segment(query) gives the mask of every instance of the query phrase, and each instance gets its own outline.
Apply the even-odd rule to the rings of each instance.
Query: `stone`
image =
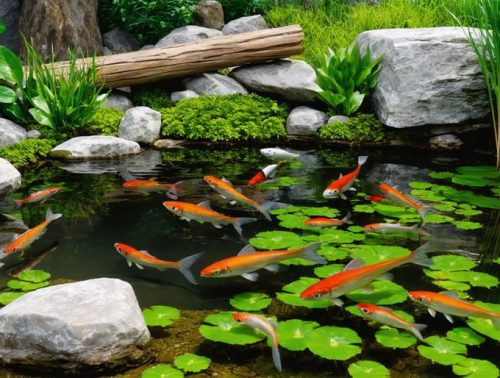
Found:
[[[183,99],[199,97],[199,95],[195,92],[191,90],[185,90],[183,91],[176,91],[171,93],[170,97],[171,101],[175,103]]]
[[[214,0],[204,0],[197,4],[196,11],[197,22],[199,26],[220,30],[224,25],[224,14],[222,6],[218,1]]]
[[[456,135],[452,134],[446,134],[435,136],[429,139],[429,145],[433,148],[451,150],[455,149],[459,149],[463,144],[462,140],[459,139]]]
[[[18,143],[25,139],[27,135],[26,131],[24,128],[9,120],[8,119],[0,118],[0,147],[8,146],[9,145]]]
[[[320,128],[324,125],[328,118],[325,112],[320,111],[315,109],[304,106],[300,106],[293,109],[290,113],[288,117],[286,122],[286,126],[287,134],[292,135],[314,135],[317,131]]]
[[[316,92],[322,89],[316,83],[316,75],[314,70],[310,65],[303,61],[291,60],[279,60],[274,62],[240,67],[235,69],[230,72],[229,76],[235,79],[246,87],[253,91],[280,97],[286,100],[303,103],[313,102],[316,101]]]
[[[151,49],[156,48],[156,46],[151,44],[148,44],[143,46],[138,50],[142,51],[140,50],[147,50]]]
[[[97,12],[98,0],[74,0],[70,1],[64,0],[31,0],[22,2],[19,24],[19,30],[33,45],[47,62],[51,59],[53,50],[56,60],[66,60],[68,49],[78,54],[93,55],[101,55],[103,42],[98,23]],[[26,56],[23,48],[21,54],[25,61]]]
[[[397,128],[431,125],[459,124],[471,122],[485,118],[489,112],[488,100],[482,75],[475,55],[470,47],[463,29],[459,27],[439,27],[439,28],[375,30],[364,32],[357,36],[356,41],[363,49],[369,46],[373,57],[384,55],[381,71],[378,76],[378,83],[371,98],[376,115],[383,124]]]
[[[146,326],[134,292],[130,284],[119,279],[99,278],[73,283],[50,286],[26,294],[17,300],[0,309],[0,359],[3,363],[40,366],[57,369],[74,369],[91,367],[126,359],[136,353],[144,354],[141,349],[150,339],[150,334]]]
[[[40,139],[42,136],[41,132],[33,129],[34,130],[29,130],[26,135],[26,138],[31,139]]]
[[[121,94],[115,93],[111,93],[107,98],[103,104],[102,106],[104,107],[115,108],[123,112],[124,112],[133,107],[133,104],[131,100],[126,96]]]
[[[225,35],[236,34],[261,30],[267,29],[267,25],[264,19],[261,15],[253,15],[239,18],[231,21],[226,24],[222,29],[222,33]]]
[[[134,107],[126,111],[119,125],[119,137],[122,138],[133,141],[151,144],[159,138],[161,126],[161,114],[157,111],[145,106],[140,106],[138,107]]]
[[[156,43],[155,47],[163,47],[177,44],[181,44],[198,40],[206,39],[215,37],[219,37],[223,35],[221,31],[214,29],[193,25],[186,26],[175,29],[161,39]]]
[[[138,143],[128,140],[111,136],[83,136],[73,138],[57,146],[52,149],[50,155],[55,158],[70,159],[107,159],[130,155],[136,154],[140,152],[140,147]]]
[[[5,196],[13,192],[18,189],[21,183],[21,175],[17,169],[8,161],[0,157],[0,198]]]
[[[247,90],[235,80],[227,76],[219,74],[208,74],[206,73],[198,76],[186,79],[183,81],[186,89],[191,90],[200,95],[227,95],[240,93],[241,94],[248,94]]]
[[[160,149],[181,149],[185,147],[182,147],[183,140],[165,139],[159,139],[154,142],[153,147]]]
[[[105,33],[103,37],[104,46],[110,49],[114,53],[124,53],[139,50],[141,46],[134,37],[130,34],[117,28]]]
[[[340,122],[340,123],[347,122],[351,119],[350,118],[344,115],[335,115],[327,119],[327,124],[333,123]]]
[[[20,13],[21,6],[22,0],[3,0],[0,9],[0,19],[5,26],[5,32],[2,34],[0,34],[0,44],[8,48],[13,51],[16,55],[19,54],[20,48],[20,42],[18,30],[18,24]]]

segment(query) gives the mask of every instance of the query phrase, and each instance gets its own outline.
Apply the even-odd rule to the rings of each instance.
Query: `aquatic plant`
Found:
[[[92,135],[101,135],[118,136],[119,125],[124,113],[120,110],[115,108],[104,107],[100,107],[89,122],[84,126],[84,130],[81,132]]]
[[[465,256],[455,255],[442,255],[438,256],[434,256],[431,258],[432,264],[429,268],[433,270],[452,271],[459,271],[468,270],[474,268],[477,264],[473,261]]]
[[[439,336],[430,336],[424,339],[424,342],[431,346],[419,345],[417,348],[419,352],[423,357],[427,358],[436,363],[444,365],[454,365],[466,359],[465,354],[467,354],[467,349],[465,345]]]
[[[308,334],[306,341],[307,348],[314,354],[326,359],[333,360],[346,360],[360,353],[361,349],[357,344],[361,344],[361,339],[355,331],[349,328],[330,326],[324,326],[311,330]]]
[[[320,249],[318,250],[318,254],[324,257],[325,257],[326,260],[330,261],[341,260],[345,258],[349,255],[349,251],[347,248],[330,246],[331,245],[322,245]],[[315,270],[316,275],[321,276],[316,273],[316,271]]]
[[[264,249],[284,249],[293,246],[304,244],[301,237],[295,233],[288,231],[265,231],[257,234],[248,241],[253,246],[257,248]]]
[[[26,139],[18,143],[0,148],[0,156],[8,161],[17,168],[25,168],[47,157],[52,149],[58,143],[51,139]]]
[[[401,257],[407,255],[411,253],[408,249],[401,247],[397,246],[381,245],[352,245],[350,255],[354,259],[358,259],[362,260],[365,265],[369,265],[383,261]]]
[[[319,323],[312,321],[306,321],[299,319],[289,319],[291,320],[283,321],[278,323],[278,337],[280,346],[286,349],[293,351],[304,351],[307,347],[306,340],[310,331],[319,327]]]
[[[262,333],[257,333],[251,328],[234,320],[231,312],[220,312],[220,313],[208,315],[204,320],[204,324],[199,327],[199,331],[204,338],[212,341],[221,342],[229,344],[244,345],[256,343],[266,338],[266,336]]]
[[[384,366],[378,362],[374,361],[365,360],[361,360],[353,363],[348,366],[348,371],[352,378],[389,378],[390,374],[389,370]]]
[[[275,179],[267,181],[265,181],[257,185],[257,189],[262,190],[277,190],[284,187],[290,187],[294,185],[298,184],[303,181],[303,177],[298,177],[282,176]]]
[[[400,348],[404,349],[409,347],[415,344],[417,340],[415,336],[409,332],[405,331],[401,331],[395,328],[383,326],[375,333],[375,337],[377,341],[384,346],[390,348]]]
[[[33,270],[27,269],[18,274],[16,279],[14,279],[7,281],[7,287],[15,291],[8,290],[0,292],[0,304],[5,305],[17,299],[29,291],[35,290],[39,288],[48,286],[50,283],[51,274],[42,270]]]
[[[465,321],[469,327],[481,334],[500,342],[500,329],[496,328],[493,323],[490,319],[478,318],[469,318]],[[500,304],[487,303],[477,301],[473,304],[482,308],[497,312],[500,312]]]
[[[246,311],[259,311],[268,307],[271,303],[272,299],[267,295],[263,293],[251,292],[247,292],[243,293],[239,293],[232,297],[229,301],[232,306],[239,310]]]
[[[2,305],[6,305],[17,299],[23,295],[25,294],[25,292],[19,291],[4,291],[0,292],[0,304]]]
[[[144,378],[183,378],[184,376],[183,372],[175,368],[171,365],[167,364],[159,364],[148,368],[144,370],[141,377]]]
[[[181,369],[185,372],[189,372],[196,373],[206,369],[210,366],[211,360],[210,358],[190,353],[186,353],[182,355],[175,357],[174,362],[175,367]]]
[[[320,278],[325,278],[337,273],[341,272],[344,268],[344,264],[330,264],[328,265],[327,265],[315,268],[314,271],[315,275]]]
[[[329,299],[322,299],[311,301],[300,298],[300,293],[313,284],[320,280],[315,278],[309,277],[301,277],[300,279],[292,282],[282,287],[283,292],[276,292],[276,298],[283,302],[292,306],[302,306],[308,308],[326,308],[333,305],[332,301]]]
[[[347,141],[354,142],[378,142],[384,139],[385,134],[384,131],[383,126],[373,114],[360,114],[351,118],[346,122],[339,122],[329,123],[321,127],[318,132],[318,136],[322,139]]]
[[[490,361],[470,358],[466,358],[457,363],[452,366],[452,370],[456,375],[471,378],[496,377],[498,377],[500,373],[498,368],[492,363]]]
[[[481,336],[471,329],[464,327],[456,327],[446,333],[446,337],[450,340],[463,344],[468,345],[479,345],[485,341],[485,338]]]
[[[408,296],[408,292],[400,285],[388,280],[374,280],[368,288],[359,289],[346,294],[348,298],[354,301],[379,305],[389,305],[404,302]]]
[[[151,326],[159,326],[163,327],[168,326],[172,324],[174,320],[177,320],[180,316],[180,311],[174,307],[168,306],[161,306],[152,306],[144,310],[143,311],[143,315],[146,325]]]

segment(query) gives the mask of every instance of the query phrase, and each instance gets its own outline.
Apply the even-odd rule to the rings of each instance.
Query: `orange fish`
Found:
[[[311,260],[320,264],[325,264],[326,260],[315,253],[320,248],[320,243],[316,243],[299,249],[289,250],[273,250],[256,252],[252,246],[248,245],[241,250],[238,255],[220,260],[208,266],[201,270],[200,275],[207,278],[216,278],[236,276],[240,275],[249,280],[254,281],[258,280],[259,275],[255,271],[263,268],[273,272],[278,271],[279,267],[277,263],[287,259],[299,257]]]
[[[61,217],[63,214],[53,214],[49,208],[47,211],[46,218],[43,222],[36,226],[26,231],[6,246],[4,253],[9,254],[16,252],[22,251],[28,247],[36,240],[42,236],[45,232],[49,224],[53,221]]]
[[[190,268],[199,258],[203,253],[200,253],[186,257],[178,261],[168,261],[159,259],[151,255],[146,251],[138,250],[128,245],[121,243],[115,243],[114,246],[118,253],[125,257],[129,266],[132,266],[132,263],[136,265],[140,269],[146,266],[158,269],[162,271],[166,269],[175,269],[182,273],[189,282],[196,285],[197,283],[190,269]]]
[[[431,316],[435,318],[436,311],[443,313],[445,317],[449,322],[453,323],[452,315],[456,316],[482,318],[490,319],[496,328],[500,329],[500,313],[496,313],[479,307],[465,301],[458,299],[454,292],[447,292],[439,293],[427,291],[410,291],[409,295],[412,300],[428,307],[428,311]]]
[[[304,299],[318,299],[324,297],[329,297],[335,305],[342,307],[343,303],[338,297],[358,289],[369,285],[373,280],[382,276],[392,269],[407,263],[413,263],[421,265],[428,266],[433,263],[425,254],[430,251],[429,242],[408,255],[393,259],[365,266],[361,260],[355,259],[345,266],[343,271],[332,275],[310,286],[301,293],[300,297]],[[385,276],[388,280],[392,277]]]
[[[376,202],[382,202],[387,200],[388,199],[384,196],[380,195],[369,195],[366,197],[369,201]]]
[[[143,192],[150,192],[167,191],[168,196],[173,199],[178,199],[178,186],[183,182],[181,181],[177,182],[173,184],[167,184],[159,183],[153,178],[146,180],[132,180],[124,182],[122,186],[127,189],[132,190]]]
[[[43,202],[62,189],[63,188],[59,187],[55,186],[56,187],[50,187],[33,193],[28,196],[28,197],[21,199],[15,201],[18,206],[21,206],[29,203],[42,202]]]
[[[397,190],[396,188],[384,183],[380,183],[379,187],[382,192],[384,192],[385,196],[389,199],[404,206],[409,206],[415,209],[419,214],[423,221],[426,214],[430,207],[426,206],[411,199],[402,193]]]
[[[350,212],[343,218],[339,219],[335,219],[327,217],[317,217],[308,219],[304,221],[304,224],[310,226],[323,228],[328,227],[334,227],[339,226],[343,224],[350,224],[354,223],[350,220],[351,218],[351,214]]]
[[[344,176],[341,174],[338,179],[331,182],[323,192],[323,197],[329,199],[340,197],[342,199],[347,199],[344,193],[345,191],[349,190],[354,183],[356,179],[360,172],[361,167],[367,160],[369,156],[358,156],[358,163],[357,167],[353,171],[349,173]]]
[[[285,162],[281,161],[276,164],[272,164],[267,166],[261,170],[254,176],[249,180],[247,185],[250,187],[254,187],[268,178],[273,178],[276,174],[277,168]]]
[[[362,226],[365,231],[379,233],[383,234],[398,233],[417,233],[421,236],[430,236],[421,226],[421,225],[417,223],[412,226],[408,226],[398,223],[373,223]]]

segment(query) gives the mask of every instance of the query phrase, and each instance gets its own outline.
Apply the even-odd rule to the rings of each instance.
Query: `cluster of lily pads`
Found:
[[[7,288],[0,292],[0,305],[6,305],[22,296],[27,292],[35,290],[44,287],[49,286],[50,282],[51,274],[42,270],[33,270],[29,269],[21,272],[13,279],[7,281]]]

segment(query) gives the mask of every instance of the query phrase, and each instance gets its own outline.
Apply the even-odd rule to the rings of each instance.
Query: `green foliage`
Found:
[[[18,274],[17,279],[8,280],[7,284],[7,288],[13,290],[2,291],[0,294],[0,304],[6,305],[22,296],[26,292],[38,289],[39,288],[48,286],[50,284],[49,280],[51,277],[50,273],[40,270],[25,270]]]
[[[323,326],[310,331],[306,340],[306,345],[311,352],[323,358],[331,360],[346,360],[360,353],[362,349],[357,345],[351,345],[361,343],[361,339],[355,331],[349,328],[329,326]]]
[[[234,307],[239,310],[246,311],[258,311],[267,308],[271,303],[271,298],[267,295],[263,293],[250,292],[246,292],[237,294],[230,299],[230,304]]]
[[[478,378],[489,377],[494,378],[498,377],[500,373],[498,368],[492,363],[486,360],[482,360],[470,358],[467,358],[452,366],[452,370],[456,375],[471,378]]]
[[[302,351],[306,349],[306,340],[308,333],[319,326],[318,322],[310,321],[306,321],[298,319],[292,319],[285,321],[278,323],[278,334],[279,344],[286,349],[293,351]]]
[[[224,13],[224,18],[226,23],[237,18],[242,17],[258,14],[262,14],[268,9],[269,9],[274,2],[274,0],[248,0],[244,1],[238,0],[220,0],[219,2],[222,6]]]
[[[168,306],[151,306],[153,307],[144,310],[143,314],[145,322],[148,326],[160,326],[164,327],[172,324],[174,320],[178,319],[180,316],[180,312],[178,309]]]
[[[123,116],[123,112],[115,108],[104,107],[100,107],[90,121],[90,122],[85,125],[85,133],[92,135],[103,135],[118,136],[118,130],[120,122]]]
[[[22,100],[23,80],[23,70],[21,61],[13,52],[6,47],[0,45],[0,115],[4,114],[17,120],[24,121],[25,117]]]
[[[227,312],[223,312],[215,314],[209,315],[204,319],[204,322],[209,324],[202,324],[199,329],[200,332],[204,338],[214,341],[240,345],[252,344],[262,340],[266,337],[264,333],[257,333],[251,328],[234,320],[231,313]]]
[[[180,356],[179,356],[174,359],[174,364],[177,368],[181,369],[186,372],[199,372],[208,368],[211,362],[211,359],[207,357],[197,355],[190,353],[186,353]]]
[[[265,231],[259,233],[249,240],[249,243],[253,246],[257,248],[264,249],[283,249],[303,243],[300,236],[292,232],[288,231]]]
[[[19,273],[17,277],[21,280],[28,282],[36,283],[40,283],[48,280],[51,278],[51,274],[42,270],[35,270],[29,269],[23,271]]]
[[[466,320],[467,325],[476,331],[488,337],[500,342],[500,329],[495,326],[491,319],[481,318],[470,318]],[[495,312],[500,312],[500,304],[487,303],[481,302],[474,302],[474,305]]]
[[[179,370],[168,364],[159,364],[148,368],[144,370],[141,377],[144,378],[183,378],[184,376],[183,372]]]
[[[377,75],[381,68],[382,55],[372,60],[370,49],[367,48],[364,55],[360,54],[360,49],[357,43],[353,42],[348,48],[340,48],[335,51],[329,49],[327,54],[320,60],[318,65],[315,69],[317,76],[316,82],[323,89],[317,93],[318,97],[327,104],[331,114],[339,114],[350,115],[356,112],[361,105],[365,96],[377,85]]]
[[[378,342],[386,347],[391,348],[407,348],[416,343],[417,340],[415,336],[409,332],[405,331],[400,331],[395,328],[383,326],[375,333],[375,337]]]
[[[135,106],[146,106],[153,109],[158,111],[163,108],[167,108],[171,107],[175,105],[170,99],[169,93],[163,89],[157,88],[152,88],[148,89],[140,89],[132,91],[132,100]]]
[[[360,114],[345,122],[337,122],[329,123],[320,128],[318,133],[319,133],[320,138],[331,140],[341,140],[353,142],[377,142],[383,140],[385,136],[383,126],[373,114]]]
[[[404,288],[396,283],[386,280],[375,280],[368,288],[360,289],[351,292],[345,295],[353,301],[381,305],[386,305],[400,303],[404,302],[407,298],[408,294]]]
[[[244,95],[237,94],[225,96],[204,96],[182,100],[171,108],[161,109],[163,129],[161,134],[167,137],[186,139],[198,139],[215,141],[246,140],[263,140],[281,137],[285,135],[286,107],[277,103],[273,100],[256,95]]]
[[[427,358],[436,363],[444,365],[451,365],[462,362],[466,357],[462,354],[467,354],[467,349],[465,345],[449,340],[443,337],[435,336],[431,336],[424,339],[425,343],[431,346],[419,345],[417,348],[419,352],[423,357]]]
[[[481,336],[471,329],[466,327],[458,327],[448,331],[446,335],[448,339],[467,345],[479,345],[485,341],[485,338]]]
[[[51,150],[57,143],[51,139],[26,139],[18,143],[0,148],[0,157],[1,157],[7,160],[17,168],[24,168],[48,156]]]
[[[348,370],[349,373],[352,378],[387,378],[390,376],[390,372],[386,367],[379,363],[374,361],[362,360],[353,363],[349,365]]]

